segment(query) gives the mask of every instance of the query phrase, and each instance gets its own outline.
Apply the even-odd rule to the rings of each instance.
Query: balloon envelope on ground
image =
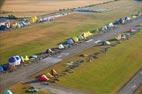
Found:
[[[8,64],[11,65],[20,65],[21,61],[21,60],[20,56],[16,55],[17,56],[13,56],[8,59]]]
[[[43,75],[39,76],[38,80],[44,82],[45,81],[49,81],[49,79],[46,75]]]
[[[63,44],[59,44],[58,48],[60,49],[64,49],[65,48]]]
[[[5,90],[3,94],[13,94],[11,90]]]
[[[4,71],[3,66],[0,66],[0,72],[3,72]]]
[[[74,40],[71,38],[70,38],[66,40],[65,44],[70,45],[74,44]]]

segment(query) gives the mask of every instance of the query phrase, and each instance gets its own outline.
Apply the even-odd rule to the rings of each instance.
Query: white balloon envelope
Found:
[[[16,55],[17,56],[13,56],[8,59],[9,66],[10,65],[20,65],[21,64],[21,60],[20,56]]]

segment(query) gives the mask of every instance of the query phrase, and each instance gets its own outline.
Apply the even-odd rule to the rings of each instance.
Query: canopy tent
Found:
[[[11,90],[5,90],[3,94],[13,94]]]
[[[13,56],[8,59],[8,64],[11,65],[20,65],[21,64],[21,60],[20,56],[16,55],[17,56]]]
[[[7,29],[8,28],[4,25],[0,25],[0,31],[3,31]]]
[[[49,79],[46,75],[42,74],[44,75],[40,75],[38,79],[40,81],[49,81]]]
[[[4,71],[3,66],[0,66],[0,72],[3,72]]]

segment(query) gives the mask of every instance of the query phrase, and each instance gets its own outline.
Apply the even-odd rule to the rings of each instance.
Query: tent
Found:
[[[5,90],[3,94],[13,94],[11,90]]]
[[[78,42],[79,41],[78,37],[73,37],[72,40],[73,38],[74,42]]]
[[[31,23],[36,23],[38,20],[37,16],[33,16],[32,18],[31,16]]]
[[[25,58],[23,58],[24,63],[30,63],[28,61],[30,60],[28,56],[26,54]]]
[[[3,64],[5,65],[2,65],[4,71],[7,71],[9,69],[9,65],[7,64]]]
[[[20,56],[16,55],[17,56],[13,56],[8,59],[9,66],[10,65],[20,65],[21,64],[21,60]]]
[[[94,35],[92,33],[88,31],[89,32],[86,32],[82,33],[82,35],[84,38],[85,39],[91,36],[92,35]]]
[[[65,48],[63,44],[59,44],[58,48],[60,49],[64,49]]]
[[[70,39],[67,39],[65,43],[66,45],[70,45],[74,44],[74,40],[72,38],[68,38]]]
[[[1,25],[0,27],[0,31],[3,31],[7,29],[8,28],[4,25]]]
[[[42,74],[44,75],[40,75],[38,79],[40,81],[49,81],[49,79],[46,75]]]
[[[3,72],[4,71],[3,66],[0,66],[0,72]]]

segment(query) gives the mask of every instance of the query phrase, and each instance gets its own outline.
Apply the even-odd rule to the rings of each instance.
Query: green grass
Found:
[[[59,84],[63,86],[72,88],[77,89],[88,92],[92,94],[116,94],[116,93],[124,83],[126,83],[128,79],[130,79],[139,68],[142,67],[142,61],[141,54],[142,56],[141,50],[142,52],[142,46],[141,42],[142,38],[142,32],[137,34],[131,39],[122,43],[122,44],[116,46],[116,47],[109,49],[109,52],[108,50],[107,55],[103,55],[93,63],[89,63],[87,62],[85,63],[75,70],[75,72],[69,75],[62,78],[61,79],[59,83]]]
[[[136,92],[133,94],[142,94],[142,86],[140,86]]]

